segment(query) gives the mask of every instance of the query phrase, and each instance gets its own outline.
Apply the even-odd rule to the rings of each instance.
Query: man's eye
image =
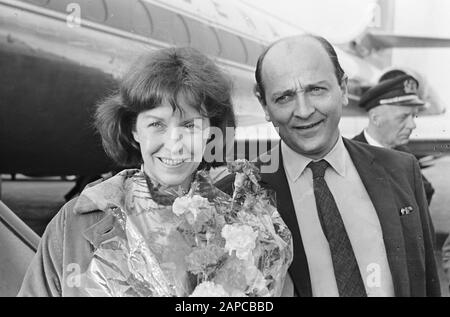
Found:
[[[323,87],[312,87],[310,91],[314,94],[320,94],[324,92],[325,90],[325,88]]]
[[[276,99],[276,103],[283,103],[281,104],[289,102],[292,98],[292,95],[284,95],[282,96],[281,96],[277,98]]]
[[[404,115],[400,118],[404,121],[406,120],[411,116],[409,115]]]

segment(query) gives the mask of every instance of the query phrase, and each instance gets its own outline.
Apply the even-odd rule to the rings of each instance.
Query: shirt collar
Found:
[[[373,146],[380,147],[384,148],[384,146],[369,135],[366,129],[365,128],[363,132],[368,144]]]
[[[283,162],[286,173],[289,180],[294,182],[297,181],[304,171],[309,163],[313,160],[292,150],[284,141],[281,141],[281,147]],[[346,168],[345,159],[346,149],[341,136],[339,136],[338,140],[333,148],[323,159],[327,161],[330,165],[339,175],[344,177],[346,174]]]

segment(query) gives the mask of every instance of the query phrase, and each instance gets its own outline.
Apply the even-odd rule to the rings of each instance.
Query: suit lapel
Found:
[[[361,133],[353,138],[353,140],[360,142],[366,143],[366,144],[368,143],[366,138],[364,134],[364,131],[361,132]]]
[[[273,189],[276,193],[277,208],[281,216],[291,232],[293,240],[294,253],[293,257],[293,261],[290,267],[289,272],[299,296],[304,297],[312,297],[312,291],[309,270],[306,256],[292,199],[290,190],[284,168],[281,153],[281,148],[279,145],[277,150],[276,146],[272,151],[279,154],[278,160],[279,166],[274,173],[261,173],[261,179],[262,185]]]
[[[354,142],[344,138],[344,143],[376,210],[380,223],[382,229],[383,237],[393,281],[396,296],[410,296],[410,289],[406,258],[406,254],[403,235],[401,229],[402,227],[389,181],[385,170],[382,166],[375,158],[370,151]]]

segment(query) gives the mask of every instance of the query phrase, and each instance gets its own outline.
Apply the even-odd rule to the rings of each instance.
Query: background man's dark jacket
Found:
[[[428,204],[428,206],[431,202],[432,197],[435,191],[432,185],[426,178],[422,173],[422,179],[424,186],[425,191]],[[366,138],[365,137],[364,132],[361,132],[361,133],[353,138],[353,140],[361,142],[368,144],[368,142]],[[399,146],[393,149],[407,153],[412,153],[408,147],[406,146]]]

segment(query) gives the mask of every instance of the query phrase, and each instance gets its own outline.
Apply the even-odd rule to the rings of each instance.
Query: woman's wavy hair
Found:
[[[133,134],[138,114],[144,111],[156,108],[164,102],[168,102],[174,110],[182,111],[177,102],[179,96],[186,96],[190,105],[196,109],[204,116],[209,118],[211,127],[216,127],[220,129],[224,138],[221,144],[226,145],[226,127],[235,127],[235,121],[231,97],[232,87],[231,80],[217,67],[213,61],[195,49],[189,48],[167,48],[148,53],[139,58],[123,77],[116,92],[98,104],[95,115],[95,125],[101,136],[104,149],[109,156],[121,167],[136,167],[143,163],[139,145],[133,138]],[[220,162],[202,162],[198,168],[209,168],[222,165],[225,159]]]

